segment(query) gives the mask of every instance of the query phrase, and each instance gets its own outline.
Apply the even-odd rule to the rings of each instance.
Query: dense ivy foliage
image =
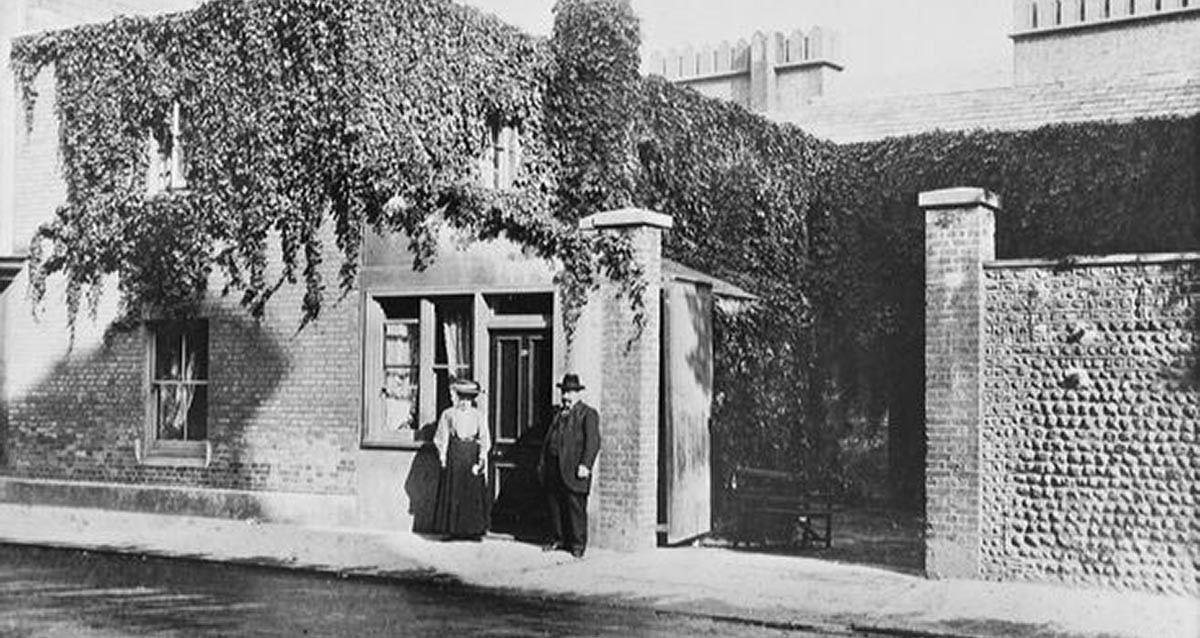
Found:
[[[836,148],[793,127],[776,125],[731,103],[706,98],[652,76],[643,82],[636,138],[640,170],[637,176],[637,198],[641,204],[674,216],[675,226],[664,247],[668,256],[741,285],[762,299],[746,312],[718,316],[714,368],[717,392],[713,425],[720,464],[727,468],[740,463],[807,469],[815,479],[836,465],[830,430],[808,426],[813,389],[818,387],[813,329],[817,325],[826,287],[819,264],[831,254],[826,246],[829,206],[822,193],[822,182],[837,163]]]
[[[717,397],[713,425],[719,465],[760,464],[801,471],[817,484],[851,498],[891,495],[918,506],[922,501],[924,445],[923,363],[924,253],[923,217],[916,204],[919,191],[973,184],[1000,193],[1005,205],[996,222],[1000,257],[1051,257],[1065,254],[1193,250],[1200,244],[1200,119],[1063,125],[1022,132],[936,133],[840,147],[816,140],[790,126],[771,123],[728,103],[708,99],[653,77],[644,82],[636,136],[639,161],[637,201],[673,215],[676,225],[666,246],[669,256],[734,281],[760,295],[762,301],[748,312],[718,316],[715,358]]]
[[[837,256],[829,280],[839,291],[830,308],[826,342],[837,364],[829,369],[841,398],[870,413],[875,405],[887,408],[894,490],[919,505],[923,486],[924,432],[924,218],[917,204],[918,192],[956,186],[979,186],[1000,195],[1003,209],[996,215],[997,258],[1051,258],[1075,255],[1147,252],[1196,251],[1200,246],[1200,117],[1117,123],[1064,124],[1017,132],[981,131],[965,133],[938,132],[842,147],[840,166],[826,190],[838,198]]]
[[[640,38],[639,23],[628,0],[579,0],[558,2],[555,7],[554,35],[551,42],[554,63],[547,96],[547,134],[553,145],[558,177],[555,211],[561,220],[573,222],[593,212],[618,209],[633,204],[632,189],[633,160],[630,115],[636,106]],[[640,267],[632,260],[628,241],[600,253],[598,265],[608,278],[627,283],[622,290],[630,299],[638,336],[645,322],[644,297],[646,282]],[[567,267],[560,278],[571,285],[564,289],[565,324],[574,325],[584,300],[578,295],[595,281],[578,282],[579,272],[592,277],[591,271]],[[606,235],[600,239],[605,241],[623,236]]]
[[[68,283],[67,303],[73,320],[82,293],[110,273],[119,275],[123,302],[129,314],[187,312],[202,297],[209,274],[218,269],[255,315],[282,284],[304,279],[306,318],[316,318],[327,290],[320,266],[330,240],[341,250],[341,288],[353,286],[364,231],[407,233],[419,268],[431,260],[438,225],[450,224],[483,238],[505,235],[531,248],[534,254],[563,261],[568,305],[577,304],[603,271],[621,283],[637,305],[642,284],[637,269],[629,267],[630,243],[619,236],[583,236],[574,224],[585,203],[559,207],[558,163],[547,125],[570,131],[571,113],[592,108],[586,97],[619,75],[576,56],[598,21],[577,18],[590,12],[622,25],[620,32],[636,52],[637,25],[625,2],[563,2],[555,48],[573,58],[559,65],[550,47],[477,11],[445,1],[214,0],[192,12],[150,19],[130,18],[22,39],[14,46],[13,64],[29,110],[35,97],[34,79],[45,66],[54,65],[62,153],[68,196],[53,222],[40,228],[32,250],[33,293],[40,300],[48,274],[64,273]],[[174,103],[186,115],[180,141],[188,153],[187,191],[146,196],[147,139],[171,146],[167,125]],[[523,164],[513,189],[493,190],[479,186],[476,162],[490,145],[490,129],[503,124],[521,128]],[[268,256],[276,237],[281,254],[282,276],[269,279]],[[626,53],[619,71],[637,77]],[[547,116],[547,93],[555,96],[554,117]],[[626,10],[599,11],[589,7],[610,4]],[[606,205],[608,197],[588,199],[586,205]]]

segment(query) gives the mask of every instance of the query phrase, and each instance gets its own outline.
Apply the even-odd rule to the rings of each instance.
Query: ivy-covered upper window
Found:
[[[166,126],[160,128],[160,132],[150,134],[148,142],[148,172],[146,181],[148,194],[156,194],[169,191],[186,189],[187,158],[182,138],[183,119],[184,115],[179,103],[175,102],[172,106],[169,121]]]
[[[497,121],[492,121],[488,128],[488,147],[480,161],[481,184],[486,188],[499,189],[513,188],[520,166],[521,156],[520,129],[515,125],[504,125]]]

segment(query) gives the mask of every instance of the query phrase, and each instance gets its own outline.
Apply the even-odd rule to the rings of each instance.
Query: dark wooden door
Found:
[[[544,517],[543,500],[536,470],[542,439],[551,414],[552,359],[549,333],[544,330],[491,331],[490,339],[491,373],[490,415],[493,450],[490,476],[495,498],[492,514],[492,530],[512,534],[520,538],[541,536]]]

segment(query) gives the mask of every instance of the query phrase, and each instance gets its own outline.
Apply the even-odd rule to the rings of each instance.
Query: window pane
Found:
[[[190,441],[202,441],[207,439],[207,385],[202,385],[193,386],[190,408],[187,417],[187,426],[186,439]]]
[[[553,313],[553,295],[549,293],[536,293],[532,294],[497,294],[485,296],[486,301],[494,314],[499,315],[545,315]]]
[[[469,366],[471,359],[471,343],[473,338],[471,318],[471,306],[469,301],[455,300],[446,300],[435,303],[436,338],[435,349],[435,364],[446,365],[456,369],[464,364]]]
[[[161,440],[184,440],[187,416],[187,411],[190,407],[190,397],[181,384],[156,385],[156,394],[158,407],[157,414],[157,438]]]
[[[419,348],[419,324],[415,322],[385,323],[385,342],[384,363],[385,367],[398,366],[418,366]]]
[[[200,321],[188,323],[185,343],[192,369],[190,380],[201,381],[208,379],[208,327],[207,322]]]
[[[178,380],[182,378],[182,334],[177,324],[162,323],[155,326],[155,380]]]
[[[418,383],[417,370],[413,368],[396,368],[385,371],[385,427],[391,430],[402,430],[416,427],[418,415]]]

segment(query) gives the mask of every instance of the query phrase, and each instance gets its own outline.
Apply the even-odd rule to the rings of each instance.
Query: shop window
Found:
[[[370,447],[404,447],[419,444],[429,436],[427,430],[436,422],[437,415],[452,403],[451,385],[458,378],[474,378],[474,305],[471,297],[405,297],[373,298],[369,304],[364,349],[364,400],[366,404],[363,445]]]
[[[208,322],[203,320],[154,322],[148,326],[149,393],[146,410],[147,420],[143,458],[169,461],[206,459],[209,453],[208,442]]]

